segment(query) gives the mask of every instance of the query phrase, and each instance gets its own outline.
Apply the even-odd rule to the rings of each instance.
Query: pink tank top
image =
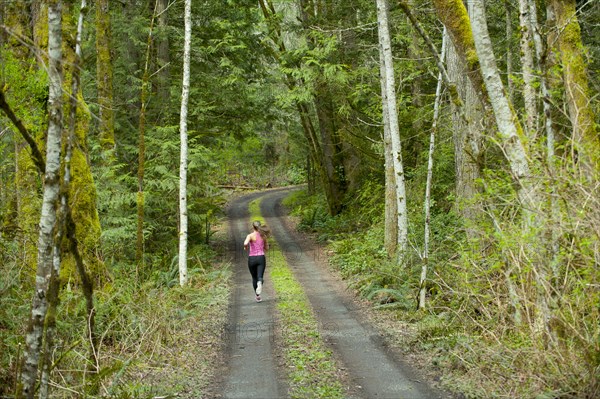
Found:
[[[265,254],[264,249],[264,241],[262,237],[257,233],[255,236],[255,241],[250,241],[249,244],[249,256],[258,256],[263,255]]]

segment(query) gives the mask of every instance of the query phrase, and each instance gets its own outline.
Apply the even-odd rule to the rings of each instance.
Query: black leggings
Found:
[[[252,276],[252,282],[254,290],[256,291],[258,281],[263,281],[263,277],[266,266],[266,260],[265,255],[261,255],[257,256],[248,256],[248,267],[250,272]]]

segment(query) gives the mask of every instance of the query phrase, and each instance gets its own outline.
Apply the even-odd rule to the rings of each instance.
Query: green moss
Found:
[[[554,2],[558,25],[563,28],[558,38],[560,52],[568,103],[569,103],[574,140],[579,146],[578,151],[585,152],[594,165],[598,165],[598,156],[600,144],[598,137],[594,112],[591,105],[591,99],[587,73],[587,68],[581,36],[581,30],[576,15],[575,1],[558,1]]]
[[[447,28],[458,53],[464,61],[468,70],[470,79],[476,91],[483,94],[483,98],[487,103],[487,98],[484,81],[480,71],[479,61],[471,28],[470,18],[462,0],[434,0],[434,5],[439,18]]]

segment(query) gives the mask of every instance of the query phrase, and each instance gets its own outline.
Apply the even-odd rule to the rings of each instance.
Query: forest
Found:
[[[284,204],[298,231],[322,249],[328,265],[357,300],[366,303],[373,323],[391,343],[405,352],[455,398],[596,398],[600,389],[600,0],[95,0],[0,0],[0,398],[119,398],[216,397],[214,382],[227,351],[222,351],[236,267],[231,255],[227,210],[234,199],[249,193],[290,188]],[[289,398],[342,397],[335,371],[331,376],[314,365],[312,356],[289,350]],[[280,301],[304,288],[292,284],[273,267],[273,286]],[[301,323],[279,306],[277,323]],[[250,216],[261,219],[258,205],[250,203]],[[308,329],[304,336],[319,337],[319,330]],[[274,265],[284,262],[274,247]],[[311,314],[308,304],[298,313]]]

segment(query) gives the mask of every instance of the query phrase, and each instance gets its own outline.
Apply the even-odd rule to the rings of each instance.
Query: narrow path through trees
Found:
[[[278,354],[274,344],[273,333],[276,328],[275,309],[276,298],[267,275],[266,280],[266,300],[259,304],[255,303],[246,266],[246,258],[241,249],[241,243],[249,225],[247,209],[249,202],[263,196],[261,211],[296,278],[303,286],[318,320],[321,334],[349,374],[352,396],[370,398],[440,398],[444,395],[427,385],[419,375],[386,347],[379,333],[362,321],[358,310],[346,301],[331,273],[321,266],[316,252],[311,250],[310,245],[301,241],[285,222],[285,214],[280,201],[288,194],[289,190],[275,190],[267,193],[254,193],[235,200],[229,209],[230,225],[230,253],[234,256],[235,274],[235,289],[230,310],[230,323],[227,332],[227,366],[222,383],[222,395],[228,398],[278,398],[287,397],[285,371],[278,367]]]
[[[275,299],[270,285],[265,287],[265,300],[261,303],[255,303],[242,242],[249,231],[248,214],[248,203],[264,194],[255,193],[243,197],[233,202],[228,210],[230,234],[230,253],[233,257],[234,280],[229,322],[224,335],[226,342],[227,369],[224,376],[222,394],[226,398],[260,399],[285,397],[286,389],[278,372],[275,362],[276,357],[273,344],[273,318]],[[270,279],[267,270],[266,279]]]

